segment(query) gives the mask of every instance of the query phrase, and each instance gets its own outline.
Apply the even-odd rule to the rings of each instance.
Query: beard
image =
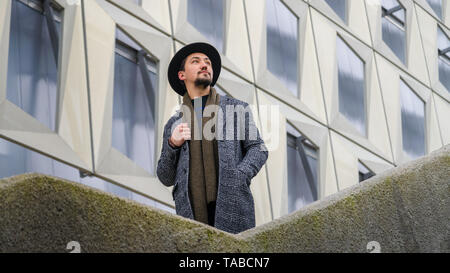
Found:
[[[203,87],[203,89],[207,88],[207,85],[208,87],[211,83],[211,80],[208,78],[197,78],[194,83],[195,86],[198,87]]]

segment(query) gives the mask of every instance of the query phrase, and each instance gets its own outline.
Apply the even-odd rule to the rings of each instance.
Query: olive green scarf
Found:
[[[218,149],[216,139],[210,140],[205,139],[204,134],[197,134],[197,136],[203,136],[201,140],[194,140],[194,118],[197,119],[191,100],[187,92],[183,97],[183,103],[190,111],[192,124],[184,118],[188,116],[183,113],[183,122],[188,122],[191,133],[191,139],[189,142],[190,155],[189,156],[189,195],[194,215],[194,219],[203,223],[213,225],[214,219],[215,202],[217,195],[218,167]],[[205,108],[210,105],[215,105],[219,106],[220,95],[216,93],[215,89],[211,87],[210,93],[206,102]],[[216,122],[216,114],[211,114],[209,118],[202,115],[202,121],[201,125],[202,131],[208,121],[214,119],[214,125]],[[199,122],[196,128],[199,128]],[[201,104],[201,98],[199,98]]]

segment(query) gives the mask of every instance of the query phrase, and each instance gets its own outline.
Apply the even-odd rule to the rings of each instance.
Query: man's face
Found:
[[[187,57],[185,62],[184,71],[179,71],[178,76],[180,80],[185,81],[185,84],[190,83],[194,83],[195,86],[201,86],[205,88],[211,84],[213,76],[213,72],[211,62],[207,55],[200,53],[192,53]]]

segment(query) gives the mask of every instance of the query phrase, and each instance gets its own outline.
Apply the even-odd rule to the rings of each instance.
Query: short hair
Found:
[[[184,71],[185,69],[185,65],[187,58],[187,57],[182,60],[184,61],[182,61],[178,71]],[[182,86],[183,85],[185,88],[185,84],[183,80],[179,80]]]
[[[186,59],[185,57],[181,63],[179,70],[180,71],[184,71],[185,69],[185,65],[187,60],[187,56]]]

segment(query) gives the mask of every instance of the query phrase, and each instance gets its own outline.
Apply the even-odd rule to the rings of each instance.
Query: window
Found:
[[[359,182],[362,182],[374,176],[375,174],[372,172],[365,166],[362,163],[358,161],[358,166]]]
[[[435,13],[441,20],[442,18],[442,0],[427,0],[428,3]]]
[[[104,180],[94,176],[87,176],[81,171],[75,168],[13,143],[0,138],[0,178],[3,178],[28,173],[38,173],[58,177],[79,183],[104,191],[109,192],[120,197],[132,199],[138,202],[165,210],[172,213],[176,213],[173,209],[150,199]]]
[[[116,48],[115,61],[113,111],[112,142],[112,146],[132,160],[138,165],[152,174],[154,173],[155,131],[155,106],[157,85],[156,65],[150,58],[145,51],[125,34],[121,30],[117,29],[116,34]]]
[[[347,0],[325,0],[327,3],[335,12],[345,23],[346,21],[346,10]]]
[[[52,130],[55,130],[58,94],[58,62],[59,42],[61,35],[61,29],[60,24],[62,15],[62,11],[59,9],[50,1],[13,0],[11,7],[11,21],[7,79],[7,99],[38,120]]]
[[[268,70],[284,83],[294,96],[298,97],[298,76],[299,72],[298,65],[298,18],[279,0],[266,0],[267,30],[267,66]]]
[[[312,144],[302,136],[291,126],[287,123],[287,157],[288,179],[288,212],[290,213],[296,211],[304,206],[317,200],[318,198],[317,173],[318,167],[317,151]]]
[[[425,154],[425,120],[424,115],[425,109],[424,102],[402,81],[400,81],[401,116],[402,126],[402,133],[403,149],[411,158],[416,158]]]
[[[438,33],[437,37],[438,49],[438,60],[439,74],[439,78],[440,82],[444,85],[448,92],[450,92],[450,40],[443,30],[438,26]]]
[[[188,16],[187,14],[188,22],[191,24],[215,46],[219,52],[224,52],[224,10],[225,0],[188,0]]]
[[[406,65],[406,57],[405,18],[405,8],[396,0],[382,0],[382,38],[384,42],[388,45],[397,57]]]
[[[54,176],[82,183],[88,181],[89,181],[91,185],[99,189],[104,190],[104,184],[102,180],[95,178],[84,177],[78,170],[67,165],[59,162],[49,157],[45,156],[16,144],[0,138],[0,178],[3,178],[33,172]]]
[[[365,76],[364,63],[340,37],[337,37],[337,52],[338,74],[339,111],[352,123],[359,133],[365,136],[366,134],[366,122],[365,99]]]

